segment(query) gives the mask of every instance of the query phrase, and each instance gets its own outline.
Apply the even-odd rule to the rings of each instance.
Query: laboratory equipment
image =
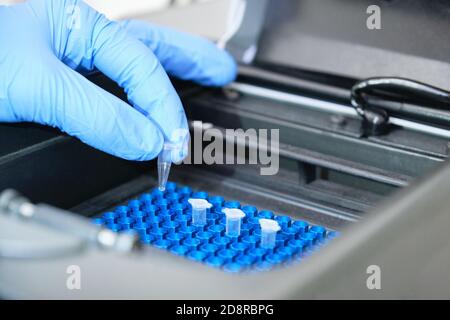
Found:
[[[120,205],[95,217],[92,222],[120,233],[132,229],[140,235],[141,242],[176,255],[233,273],[237,272],[270,270],[282,265],[287,265],[304,258],[331,242],[336,236],[334,231],[322,226],[314,225],[282,215],[276,215],[275,220],[262,217],[274,217],[273,211],[260,210],[250,205],[243,206],[239,201],[226,199],[220,196],[210,196],[207,191],[197,190],[168,181],[164,192],[155,188],[130,201],[125,205]],[[281,227],[278,222],[282,222]]]
[[[232,237],[236,237],[240,235],[241,231],[241,220],[245,217],[245,213],[241,210],[236,208],[224,208],[222,211],[225,213],[226,217],[226,235]]]
[[[197,226],[202,226],[206,225],[207,220],[206,216],[207,210],[208,209],[212,207],[212,204],[207,201],[208,200],[202,199],[198,199],[192,198],[187,201],[191,204],[192,208],[192,225]]]
[[[276,242],[276,238],[277,232],[281,230],[281,228],[279,224],[276,220],[268,219],[260,219],[259,221],[261,228],[261,247],[264,248],[269,249],[273,249],[275,246]]]
[[[91,223],[88,219],[70,212],[45,204],[34,204],[14,190],[9,189],[0,193],[0,214],[4,214],[26,221],[32,221],[55,230],[59,230],[65,233],[76,237],[88,244],[104,249],[128,252],[138,248],[139,244],[136,234],[132,232],[122,233],[115,233],[113,229],[109,230],[102,225],[103,223],[96,219],[95,223]]]
[[[165,142],[163,148],[158,156],[157,162],[158,174],[158,187],[160,191],[165,191],[172,163],[172,152],[178,147],[171,143]]]
[[[261,176],[255,165],[193,165],[171,166],[170,179],[180,184],[175,191],[182,199],[176,203],[149,203],[144,211],[154,229],[140,238],[147,244],[148,254],[144,259],[116,259],[96,253],[82,258],[84,275],[90,275],[89,284],[78,292],[68,292],[56,271],[74,262],[72,258],[24,263],[4,258],[0,266],[0,295],[27,298],[52,297],[109,298],[210,298],[226,299],[371,298],[407,297],[417,298],[450,298],[448,281],[449,257],[441,254],[439,259],[430,259],[430,252],[448,252],[450,243],[444,239],[448,228],[449,187],[450,175],[448,137],[450,122],[448,108],[434,109],[428,99],[410,101],[400,92],[392,92],[392,100],[367,94],[368,103],[389,113],[388,131],[381,136],[367,137],[361,134],[362,120],[350,104],[351,88],[357,81],[376,76],[397,75],[449,89],[450,44],[444,31],[450,28],[449,3],[417,0],[381,2],[383,25],[403,25],[387,33],[361,28],[361,20],[351,18],[365,13],[368,5],[363,1],[346,1],[334,1],[294,0],[273,1],[260,35],[252,40],[247,36],[258,11],[250,6],[266,2],[247,0],[250,9],[236,38],[229,41],[237,58],[251,56],[251,48],[257,48],[255,63],[240,63],[238,81],[225,90],[201,87],[174,80],[189,119],[211,123],[214,129],[233,128],[279,128],[279,173],[274,176]],[[158,185],[156,164],[122,161],[86,147],[76,140],[33,125],[1,125],[0,185],[2,189],[15,188],[35,201],[45,202],[89,217],[109,211]],[[239,207],[247,214],[235,243],[225,235],[225,216],[215,209],[225,207],[225,202],[204,198],[214,205],[199,238],[197,227],[192,226],[188,200],[193,192],[181,189],[181,184],[258,208]],[[292,259],[290,248],[280,249],[269,255],[259,245],[261,234],[257,215],[262,209],[273,211],[272,219],[287,214],[293,221],[277,220],[289,227],[278,232],[276,242],[288,246],[310,245],[318,252],[284,268],[280,259]],[[220,271],[231,260],[242,265],[253,259],[260,262],[243,268],[249,270],[279,269],[235,277]],[[374,263],[382,269],[382,290],[368,290],[366,268]],[[122,89],[97,72],[87,77],[106,90],[123,98]],[[219,252],[197,264],[186,257],[191,250],[211,250],[210,243],[220,248]],[[334,231],[327,234],[324,246],[311,235],[320,236],[321,232],[310,225],[320,225],[340,232],[341,237],[333,241]],[[169,215],[159,209],[173,206],[170,217],[180,225],[176,229],[163,227]],[[10,226],[7,216],[0,215],[0,228]],[[223,135],[224,140],[237,148],[243,146]],[[247,245],[246,257],[241,257],[241,243]],[[111,227],[121,230],[122,224],[116,219]],[[417,234],[426,234],[417,249]],[[197,262],[204,254],[194,253],[190,257]],[[426,24],[429,36],[419,36]],[[173,247],[165,248],[167,243],[159,240],[173,241]],[[227,271],[237,270],[236,265],[229,265]],[[401,270],[402,274],[389,272],[383,270]],[[349,28],[359,31],[351,34],[349,42]],[[255,144],[246,144],[251,153]],[[128,229],[128,221],[124,219],[123,227]]]

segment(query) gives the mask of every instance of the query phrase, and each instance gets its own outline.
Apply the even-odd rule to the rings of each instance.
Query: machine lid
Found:
[[[301,69],[316,71],[359,79],[377,76],[395,76],[408,78],[450,90],[450,40],[448,35],[450,28],[450,2],[441,0],[411,0],[407,1],[389,0],[247,0],[247,8],[240,28],[227,47],[241,63],[264,64],[268,63]],[[373,25],[377,9],[374,5],[379,6],[380,29],[370,29],[367,24]]]

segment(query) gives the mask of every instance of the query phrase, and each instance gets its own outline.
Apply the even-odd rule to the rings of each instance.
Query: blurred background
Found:
[[[227,20],[227,15],[230,5],[233,0],[86,0],[84,1],[111,19],[137,18],[155,23],[173,27],[184,31],[198,34],[213,39],[218,39],[225,32]],[[22,0],[0,0],[0,4],[6,4],[10,5],[26,1]]]

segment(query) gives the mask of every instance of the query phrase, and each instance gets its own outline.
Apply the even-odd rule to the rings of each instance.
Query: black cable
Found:
[[[444,109],[450,110],[450,93],[442,89],[416,81],[404,78],[396,77],[373,77],[358,82],[351,88],[351,103],[359,115],[363,118],[364,124],[364,133],[367,135],[376,135],[384,133],[387,129],[389,116],[385,110],[378,108],[374,108],[369,105],[367,101],[367,96],[375,90],[387,91],[396,94],[400,94],[405,98],[412,100],[418,100],[432,102],[436,102],[442,104]]]

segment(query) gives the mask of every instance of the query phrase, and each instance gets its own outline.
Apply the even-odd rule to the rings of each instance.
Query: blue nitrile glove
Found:
[[[165,71],[172,75],[207,85],[220,86],[232,81],[236,74],[236,65],[232,58],[208,41],[197,37],[153,26],[140,22],[126,21],[121,24],[110,21],[81,1],[71,0],[33,0],[10,7],[0,6],[0,122],[35,122],[56,127],[94,147],[125,159],[142,160],[152,159],[161,151],[163,141],[176,142],[180,132],[187,132],[187,122],[182,105]],[[133,107],[127,104],[90,82],[79,73],[88,71],[97,68],[124,88]]]

